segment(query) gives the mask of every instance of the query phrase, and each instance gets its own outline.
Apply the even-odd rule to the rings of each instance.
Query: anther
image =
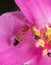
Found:
[[[50,58],[51,56],[51,49],[49,49],[47,54]]]
[[[35,34],[35,38],[36,40],[40,39],[40,37],[36,35]]]
[[[45,43],[43,39],[39,39],[39,41],[38,42],[41,47],[44,47],[45,45]]]
[[[19,40],[15,39],[14,40],[13,45],[16,46],[19,44]]]
[[[46,54],[50,57],[51,57],[51,53],[49,52]]]

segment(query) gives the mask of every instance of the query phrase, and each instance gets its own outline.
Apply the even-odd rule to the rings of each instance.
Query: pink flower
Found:
[[[51,3],[50,3],[51,1],[49,0],[45,1],[47,0],[38,0],[40,1],[36,0],[15,0],[15,1],[20,8],[22,12],[17,12],[19,11],[14,12],[10,13],[12,12],[4,14],[0,16],[0,65],[27,65],[25,64],[30,65],[50,65],[51,63],[51,56],[45,55],[42,54],[42,52],[44,48],[48,48],[49,50],[49,46],[47,45],[43,45],[46,47],[42,47],[42,44],[39,48],[39,45],[37,48],[36,43],[38,41],[40,40],[35,41],[37,40],[32,35],[36,29],[39,29],[40,31],[43,30],[41,31],[47,30],[44,28],[48,26],[49,25],[45,26],[44,23],[46,24],[47,22],[47,24],[51,23],[50,19],[51,20],[50,14],[51,15],[50,11],[51,11],[50,7]],[[25,30],[23,28],[24,26],[28,26],[26,27],[27,31],[27,32],[19,38],[19,34],[21,35],[22,33],[22,28],[24,32]],[[15,41],[20,43],[17,44],[19,45],[14,45],[15,37],[16,37],[16,39],[18,38],[15,36],[17,36],[18,34],[19,42],[18,40]],[[36,25],[34,26],[36,27],[32,29],[34,30],[32,31],[31,32],[32,28],[31,30],[31,24],[32,24]],[[32,25],[32,27],[34,27],[33,25]],[[18,32],[20,32],[21,30],[21,33]],[[51,51],[50,49],[49,52]],[[23,15],[22,13],[23,11]],[[46,50],[45,51],[46,53]]]
[[[40,28],[40,29],[43,28],[45,26],[45,24],[49,23],[51,25],[51,0],[15,0],[16,4],[20,7],[21,10],[27,19],[30,22],[35,24],[36,27]],[[41,52],[40,49],[39,49],[40,52],[37,55],[33,56],[34,57],[34,60],[31,61],[34,61],[33,64],[30,65],[51,65],[51,58],[48,55],[43,56],[42,54],[40,55]],[[51,45],[49,46],[49,44],[47,46],[48,49],[50,48],[51,49]],[[39,55],[38,59],[36,56]],[[34,50],[34,52],[39,50]],[[50,38],[51,39],[51,38]],[[34,43],[35,43],[35,42]],[[51,42],[50,43],[51,43]],[[45,45],[46,46],[46,45]],[[35,54],[35,53],[34,53]],[[36,59],[35,58],[36,58]],[[37,61],[38,60],[38,61]],[[35,63],[35,64],[34,64]]]
[[[19,44],[17,46],[14,46],[14,39],[15,39],[15,35],[18,33],[19,30],[21,30],[23,28],[23,26],[28,25],[29,26],[30,23],[26,19],[22,13],[17,11],[16,12],[12,12],[12,13],[10,12],[10,13],[6,13],[0,16],[0,65],[21,65],[24,64],[24,62],[25,62],[33,57],[34,54],[33,53],[35,52],[33,51],[34,49],[33,48],[35,47],[33,46],[35,44],[31,43],[32,41],[31,37],[29,35],[31,35],[28,33],[22,37],[21,40],[19,41]],[[25,40],[24,40],[25,37]],[[28,37],[27,36],[28,36]],[[22,41],[21,40],[22,40]],[[32,49],[32,50],[31,49]],[[31,50],[31,51],[30,51]]]

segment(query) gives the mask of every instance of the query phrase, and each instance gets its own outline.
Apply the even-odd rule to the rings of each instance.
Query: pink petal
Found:
[[[15,47],[13,46],[9,48],[8,50],[5,50],[4,52],[0,53],[0,63],[2,65],[4,64],[4,65],[21,65],[23,64],[35,56],[36,57],[38,54],[35,55],[34,52],[35,51],[35,47],[34,47],[34,38],[31,36],[31,34],[29,30],[28,32],[23,36],[22,41],[20,41],[20,43]],[[25,38],[23,39],[23,38]],[[25,39],[25,40],[24,40]],[[4,42],[3,43],[4,43]],[[36,65],[36,64],[35,65]]]
[[[22,26],[24,26],[25,24],[28,24],[28,23],[22,23],[22,20],[24,19],[24,17],[22,17],[23,15],[20,13],[19,12],[17,13],[17,12],[14,12],[14,13],[8,13],[1,16],[0,16],[0,24],[1,26],[0,26],[0,63],[1,65],[21,65],[23,64],[32,58],[33,58],[40,55],[41,53],[39,53],[39,52],[41,52],[41,49],[40,50],[38,49],[38,52],[36,51],[37,49],[35,48],[35,41],[34,38],[32,37],[30,30],[25,35],[21,37],[22,41],[20,41],[20,43],[15,47],[12,44],[14,43],[11,41],[11,43],[9,42],[10,39],[12,40],[12,37],[15,35],[16,32],[18,31],[19,29],[22,28]],[[25,22],[28,21],[26,20]],[[36,65],[35,63],[34,65]],[[18,15],[20,15],[18,16]],[[23,38],[25,38],[23,39]],[[21,18],[20,18],[21,17]],[[8,40],[7,40],[8,39]],[[10,44],[11,44],[11,45]],[[38,53],[39,53],[39,54]]]
[[[40,61],[39,59],[38,65],[51,65],[51,57],[45,56],[41,56]]]
[[[10,40],[12,37],[13,36],[26,24],[28,24],[24,22],[26,21],[27,21],[24,16],[21,12],[16,12],[18,11],[14,12],[10,13],[12,12],[8,13],[6,13],[0,16],[0,52],[4,50],[9,48],[11,44],[9,46]],[[25,18],[25,21],[24,20]]]
[[[40,24],[40,27],[43,27],[45,21],[46,22],[51,23],[51,0],[15,0],[16,3],[20,8],[26,17],[30,22],[33,22],[39,26]]]

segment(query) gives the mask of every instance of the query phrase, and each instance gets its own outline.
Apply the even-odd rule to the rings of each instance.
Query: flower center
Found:
[[[49,53],[49,51],[51,48],[51,24],[46,24],[44,28],[38,29],[33,26],[34,25],[31,26],[32,32],[33,35],[36,41],[36,45],[35,43],[36,47],[42,47],[43,49],[42,54],[45,55],[49,55],[47,56],[51,57],[51,53]]]
[[[29,27],[26,25],[20,30],[16,37],[16,40],[14,42],[14,46],[15,46],[19,43],[20,39],[21,36],[25,34],[28,30],[31,29],[31,32],[34,37],[34,38],[36,41],[35,45],[37,46],[35,47],[42,47],[43,49],[42,54],[45,55],[49,55],[47,56],[51,57],[51,52],[48,51],[51,49],[51,24],[46,24],[44,28],[39,29],[34,26],[34,24],[31,24],[30,28]]]

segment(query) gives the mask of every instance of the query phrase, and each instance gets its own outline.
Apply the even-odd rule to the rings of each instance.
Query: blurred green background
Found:
[[[18,6],[15,4],[14,0],[0,0],[0,15],[6,12],[14,11],[19,10]]]

